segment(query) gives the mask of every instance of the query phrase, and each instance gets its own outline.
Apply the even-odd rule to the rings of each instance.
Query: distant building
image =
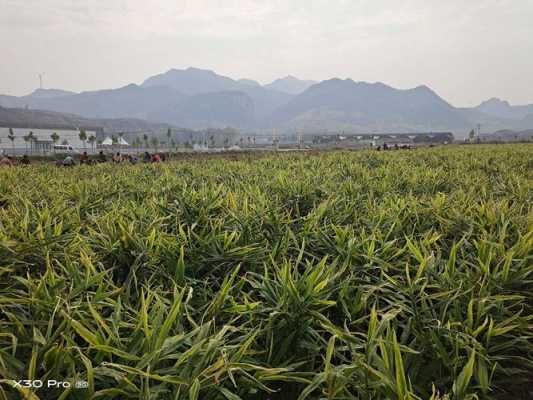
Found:
[[[354,134],[343,134],[342,136],[338,134],[328,134],[313,136],[313,143],[318,144],[323,144],[372,143],[375,145],[380,145],[384,143],[391,144],[425,144],[441,144],[452,143],[454,140],[454,135],[450,132],[431,132],[429,133],[376,133]]]
[[[10,127],[0,126],[0,151],[8,152],[13,152],[13,148],[16,154],[21,154],[27,151],[35,153],[49,153],[53,151],[54,144],[58,145],[65,144],[69,145],[78,150],[91,149],[93,145],[88,141],[84,142],[79,139],[80,131],[75,129],[52,129],[30,128],[12,128],[14,138],[13,142],[9,137],[10,131]],[[97,131],[93,130],[85,130],[88,138],[92,136],[97,137]],[[56,132],[57,138],[55,144],[52,136]],[[31,131],[33,139],[28,138]],[[96,146],[96,142],[93,144]]]

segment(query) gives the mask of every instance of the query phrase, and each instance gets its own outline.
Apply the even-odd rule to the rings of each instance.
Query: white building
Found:
[[[12,128],[14,138],[13,142],[9,137],[11,128],[0,126],[0,152],[4,152],[17,154],[22,154],[27,152],[31,152],[35,154],[44,154],[53,152],[53,146],[65,144],[71,146],[75,149],[80,150],[86,149],[91,150],[93,146],[88,139],[85,143],[79,139],[80,131],[75,129],[62,129],[18,128]],[[97,132],[93,130],[85,130],[88,138],[92,136],[97,137]],[[33,134],[33,140],[26,139],[31,131]],[[55,132],[57,136],[55,143],[53,137]],[[94,148],[97,144],[95,140]]]

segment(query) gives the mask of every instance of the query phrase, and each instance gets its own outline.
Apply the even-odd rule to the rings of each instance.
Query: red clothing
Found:
[[[152,157],[152,162],[161,162],[161,158],[158,154],[154,154]]]

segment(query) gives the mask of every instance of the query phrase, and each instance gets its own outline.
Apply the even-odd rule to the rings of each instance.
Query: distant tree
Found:
[[[475,137],[475,131],[473,128],[469,133],[469,138],[470,142],[473,142]]]
[[[53,144],[52,143],[54,154],[56,151],[55,146],[59,139],[59,135],[55,132],[53,132],[50,136],[52,140]]]
[[[30,138],[30,148],[32,154],[34,150],[34,147],[38,139],[31,130],[29,134]]]
[[[25,143],[25,151],[27,154],[28,150],[28,144],[31,140],[31,138],[32,138],[30,134],[23,136],[23,139]]]
[[[168,128],[167,131],[166,135],[167,137],[167,143],[170,143],[171,139],[171,128]]]
[[[55,132],[53,132],[50,136],[54,145],[57,143],[60,138],[58,134]]]
[[[147,134],[143,134],[143,139],[145,146],[145,148],[148,148],[149,146],[149,141],[148,136]]]
[[[67,146],[69,143],[67,139],[63,139],[61,143],[62,145]]]
[[[79,137],[80,141],[82,141],[84,145],[84,149],[86,149],[86,142],[88,138],[87,135],[86,131],[84,129],[80,129],[79,133]]]
[[[155,136],[154,135],[151,139],[151,144],[154,149],[155,152],[157,152],[157,148],[159,144],[159,141],[157,137]]]
[[[12,128],[9,128],[9,130],[8,139],[11,141],[12,145],[13,153],[14,155],[15,148],[14,143],[15,137],[14,132]]]
[[[88,137],[88,141],[91,145],[93,151],[94,153],[96,141],[96,136],[92,135]]]

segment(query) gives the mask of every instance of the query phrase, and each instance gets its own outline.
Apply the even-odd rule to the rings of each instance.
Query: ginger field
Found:
[[[533,145],[455,146],[407,151],[372,151],[253,155],[193,158],[161,164],[81,166],[62,169],[48,164],[0,168],[0,399],[299,399],[423,400],[490,399],[533,399]]]

